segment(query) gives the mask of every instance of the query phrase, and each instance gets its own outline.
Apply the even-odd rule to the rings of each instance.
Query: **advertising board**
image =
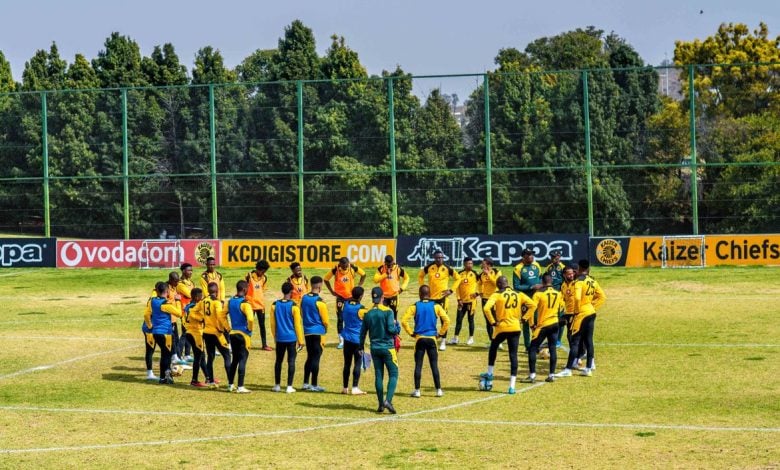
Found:
[[[780,265],[780,234],[767,234],[763,235],[704,235],[704,252],[700,250],[698,244],[684,243],[673,238],[667,239],[667,260],[694,265],[699,263],[704,255],[704,266],[726,265]],[[600,237],[591,239],[591,261],[598,266],[656,267],[662,266],[663,246],[663,236],[641,236],[639,237]]]
[[[2,238],[0,241],[0,267],[4,268],[17,267],[56,267],[56,238]]]
[[[214,240],[183,239],[185,240],[57,240],[57,267],[93,267],[116,268],[139,267],[166,267],[175,268],[186,262],[195,266],[204,265],[207,257],[212,256],[219,260],[219,242]]]
[[[222,240],[221,245],[221,266],[228,267],[253,267],[257,260],[265,259],[274,267],[286,266],[295,261],[302,263],[305,267],[326,268],[333,267],[341,257],[348,257],[351,262],[360,266],[369,266],[382,264],[385,255],[395,255],[396,241],[392,239],[335,239],[333,240]]]
[[[562,262],[569,263],[588,256],[588,237],[584,234],[520,234],[514,235],[420,236],[402,236],[398,238],[397,252],[399,264],[410,266],[419,266],[433,261],[432,255],[434,251],[441,250],[445,255],[446,262],[454,266],[460,266],[463,258],[469,257],[477,261],[489,256],[497,265],[504,266],[516,265],[520,260],[522,251],[527,248],[535,251],[535,260],[544,265],[550,260],[550,254],[554,251],[560,251]]]

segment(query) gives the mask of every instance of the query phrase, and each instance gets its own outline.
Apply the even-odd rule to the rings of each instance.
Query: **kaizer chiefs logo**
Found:
[[[206,258],[215,256],[215,249],[210,243],[206,242],[202,242],[197,245],[194,252],[195,257],[197,262],[202,265],[206,265]]]
[[[596,248],[596,257],[598,261],[604,265],[612,266],[618,263],[622,256],[622,246],[617,240],[611,239],[605,239],[600,241]]]

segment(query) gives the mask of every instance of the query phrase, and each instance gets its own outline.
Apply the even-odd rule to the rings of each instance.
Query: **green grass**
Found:
[[[777,321],[780,286],[773,268],[728,268],[697,270],[610,269],[594,271],[609,297],[596,322],[597,370],[592,378],[574,377],[539,385],[514,396],[506,395],[509,361],[500,353],[494,392],[477,392],[477,375],[485,369],[487,357],[483,318],[477,317],[476,345],[449,347],[440,357],[445,397],[435,399],[429,368],[424,366],[422,399],[410,399],[413,372],[412,339],[406,338],[399,358],[401,375],[395,403],[399,416],[375,415],[374,371],[363,374],[361,386],[369,396],[340,396],[342,356],[333,327],[322,361],[320,379],[327,393],[272,394],[273,353],[259,351],[257,333],[248,366],[247,385],[254,393],[244,396],[189,388],[189,371],[173,386],[161,386],[144,381],[143,340],[139,331],[144,303],[154,281],[166,278],[166,272],[150,270],[4,270],[0,290],[5,305],[0,314],[0,454],[5,454],[0,467],[115,468],[120,461],[125,467],[308,467],[336,465],[360,468],[479,467],[698,467],[774,468],[780,465],[780,377],[780,327]],[[277,290],[287,272],[272,270],[271,285]],[[296,386],[301,384],[306,351],[299,354]],[[228,287],[246,270],[225,270]],[[520,355],[521,377],[528,373],[526,356]],[[402,295],[403,309],[413,301],[412,293]],[[225,373],[218,358],[216,376],[224,381]],[[541,360],[538,367],[542,377],[549,363]],[[325,294],[332,312],[336,304]]]

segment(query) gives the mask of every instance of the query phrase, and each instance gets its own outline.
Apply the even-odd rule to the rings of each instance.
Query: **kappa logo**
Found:
[[[18,263],[41,263],[43,260],[43,250],[47,245],[29,244],[21,244],[0,244],[0,266],[6,267],[10,267]]]
[[[433,260],[432,254],[437,251],[442,251],[444,258],[444,262],[450,261],[450,258],[446,252],[438,242],[432,239],[424,238],[420,238],[412,253],[408,255],[407,260],[411,262],[418,262],[422,261],[426,263]]]
[[[462,244],[462,256],[477,259],[489,257],[496,263],[500,265],[509,265],[516,264],[522,257],[521,253],[526,248],[534,250],[537,259],[548,259],[552,251],[560,251],[562,261],[571,261],[574,257],[574,246],[578,241],[558,240],[547,241],[539,240],[483,240],[475,236],[470,237],[455,237],[447,239],[453,243]],[[410,262],[420,262],[424,256],[428,257],[436,250],[440,250],[440,244],[428,238],[420,238],[412,252],[406,259]],[[445,254],[445,262],[449,259],[447,254],[449,250],[442,250]]]

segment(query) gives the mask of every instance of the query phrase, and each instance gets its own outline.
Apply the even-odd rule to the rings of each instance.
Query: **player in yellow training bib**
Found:
[[[531,333],[531,341],[528,352],[529,370],[529,376],[521,381],[527,383],[534,383],[536,379],[536,360],[540,347],[546,339],[550,356],[549,373],[546,382],[553,382],[557,358],[556,346],[558,331],[558,317],[563,308],[562,294],[553,285],[553,279],[551,273],[544,273],[542,277],[542,287],[535,292],[532,300],[537,306],[535,311],[530,309],[524,314],[524,320],[528,322]]]

